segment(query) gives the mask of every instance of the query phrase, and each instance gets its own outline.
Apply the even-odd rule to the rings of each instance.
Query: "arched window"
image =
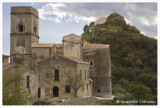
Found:
[[[19,25],[19,32],[23,32],[24,28],[22,25]]]

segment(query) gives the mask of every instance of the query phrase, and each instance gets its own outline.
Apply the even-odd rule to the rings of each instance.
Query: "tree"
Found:
[[[154,93],[154,96],[157,92],[157,75],[152,73],[143,73],[139,75],[138,80],[138,81],[142,83],[146,86],[150,88],[151,88],[152,92],[153,95]]]
[[[21,68],[17,67],[15,69],[14,67],[14,71],[13,69],[9,74],[4,73],[6,74],[3,74],[3,105],[22,105],[27,104],[27,100],[31,98],[27,92],[23,87],[22,83],[21,82],[23,81],[22,72],[23,70]]]
[[[127,88],[129,85],[129,81],[123,78],[121,78],[118,83],[124,88]]]
[[[153,95],[151,93],[151,89],[147,87],[142,84],[131,84],[129,90],[129,92],[133,94],[133,95],[138,101],[141,100],[145,100],[152,101],[153,99]]]
[[[68,82],[72,89],[73,87],[75,94],[74,93],[75,97],[76,99],[77,97],[78,90],[83,86],[83,85],[82,81],[80,77],[80,74],[76,73],[78,72],[70,73],[64,72],[68,79]]]

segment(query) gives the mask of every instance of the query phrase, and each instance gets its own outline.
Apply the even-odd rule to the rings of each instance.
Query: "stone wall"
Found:
[[[107,17],[102,17],[98,19],[94,24],[94,26],[98,25],[103,24],[107,21]]]
[[[90,76],[89,71],[89,63],[88,65],[84,64],[77,64],[77,73],[82,76],[80,76],[81,78],[81,80],[83,84],[81,88],[79,89],[78,94],[79,97],[84,97],[91,96],[91,91],[92,87],[91,89],[91,84],[89,80]]]
[[[70,86],[70,93],[66,93],[65,91],[65,87],[66,85],[70,85],[68,76],[72,78],[74,78],[75,75],[79,74],[80,69],[84,71],[84,70],[88,70],[89,69],[89,65],[87,64],[78,64],[75,62],[66,58],[62,57],[57,55],[57,56],[52,57],[44,61],[39,63],[39,71],[38,71],[41,76],[42,76],[41,79],[42,82],[45,82],[44,87],[45,85],[46,94],[46,98],[53,98],[53,87],[58,87],[58,91],[59,93],[58,98],[73,98],[75,97],[75,93],[74,89]],[[89,92],[90,93],[88,90],[90,90],[89,86],[88,89],[87,91],[86,85],[86,84],[88,81],[88,79],[84,80],[84,72],[82,74],[82,83],[84,83],[85,87],[83,91],[83,93],[79,93],[81,92],[81,87],[78,92],[78,96],[82,97],[89,96]],[[58,69],[59,71],[59,80],[55,80],[55,69]],[[88,71],[86,71],[86,75],[88,75]],[[46,78],[42,78],[43,77],[45,77]],[[79,80],[79,77],[78,78]],[[73,81],[74,83],[74,80]],[[85,93],[86,92],[88,93]]]
[[[38,80],[38,76],[36,74],[33,70],[29,70],[25,68],[22,69],[24,70],[23,77],[24,78],[23,83],[24,87],[28,92],[31,96],[32,98],[30,101],[33,103],[36,99],[37,101],[38,93],[38,87],[39,83]],[[27,83],[27,76],[29,76],[29,88],[25,87],[27,86],[26,81]]]
[[[27,67],[30,67],[31,65],[31,45],[34,43],[38,43],[39,41],[39,22],[38,11],[30,6],[25,6],[21,7],[11,7],[11,26],[10,43],[10,49],[11,63],[16,63],[16,61],[14,61],[14,58],[23,58],[22,64],[20,65],[23,65]],[[21,25],[22,30],[18,29],[20,28]]]
[[[6,68],[7,69],[3,70],[3,74],[7,76],[8,74],[12,73],[14,74],[15,72],[21,72],[22,74],[21,86],[30,94],[31,98],[32,99],[28,100],[28,104],[32,104],[36,99],[37,101],[38,84],[39,86],[38,78],[35,72],[25,67],[19,65],[19,66],[11,64],[8,64],[8,66],[6,66],[10,68]],[[29,78],[29,89],[27,86],[27,75]],[[17,68],[17,71],[16,70]]]
[[[2,55],[3,60],[2,61],[3,65],[7,65],[9,62],[9,56],[5,55]]]
[[[50,49],[51,51],[50,57],[52,57],[56,55],[57,53],[57,49],[55,45],[54,43],[53,47],[52,45]]]
[[[50,48],[48,47],[32,47],[32,55],[34,55],[37,60],[35,61],[38,62],[39,62],[46,59],[50,57]]]
[[[95,65],[96,79],[95,77],[96,81],[95,79],[96,84],[96,88],[95,90],[96,96],[106,97],[108,98],[112,97],[112,89],[111,85],[112,87],[111,80],[111,71],[110,66],[111,68],[110,57],[110,52],[109,48],[106,49],[96,50],[95,57]]]
[[[64,56],[66,56],[71,58],[78,59],[82,60],[82,41],[81,37],[73,34],[68,34],[70,35],[64,36],[62,42],[63,40],[63,48]]]
[[[84,52],[83,55],[84,53],[83,58],[83,60],[88,62],[92,62],[93,64],[94,65],[90,66],[90,74],[91,78],[93,81],[93,96],[95,96],[108,97],[108,98],[112,96],[112,92],[111,75],[111,68],[110,70],[111,66],[110,55],[110,50],[109,48],[105,48],[105,49],[86,50],[82,51]]]
[[[82,98],[68,101],[58,104],[59,105],[103,105],[107,102],[111,102],[112,100],[112,98],[108,99],[100,99],[96,97],[92,96],[90,97]]]

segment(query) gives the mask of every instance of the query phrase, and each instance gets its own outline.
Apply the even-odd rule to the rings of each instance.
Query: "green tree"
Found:
[[[147,87],[142,84],[131,84],[129,90],[130,93],[132,93],[136,100],[139,100],[137,101],[142,100],[153,101],[153,95],[151,93],[151,89]]]
[[[157,92],[157,75],[150,73],[144,73],[140,74],[140,76],[138,78],[139,82],[143,83],[144,85],[150,88],[151,88],[152,92],[153,95],[154,93],[154,96]]]
[[[23,70],[22,69],[18,67],[19,68],[15,67],[17,68],[14,68],[13,72],[11,72],[8,74],[4,74],[3,77],[3,105],[23,105],[27,104],[27,100],[31,98],[28,93],[27,93],[25,89],[23,89],[23,86],[21,82],[23,81],[22,72]]]

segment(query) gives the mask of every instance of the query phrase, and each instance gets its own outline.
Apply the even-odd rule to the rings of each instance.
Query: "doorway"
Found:
[[[54,86],[56,87],[53,87],[53,95],[54,97],[58,97],[59,94],[58,87]]]
[[[38,89],[38,98],[40,98],[41,93],[41,89],[39,87]]]

